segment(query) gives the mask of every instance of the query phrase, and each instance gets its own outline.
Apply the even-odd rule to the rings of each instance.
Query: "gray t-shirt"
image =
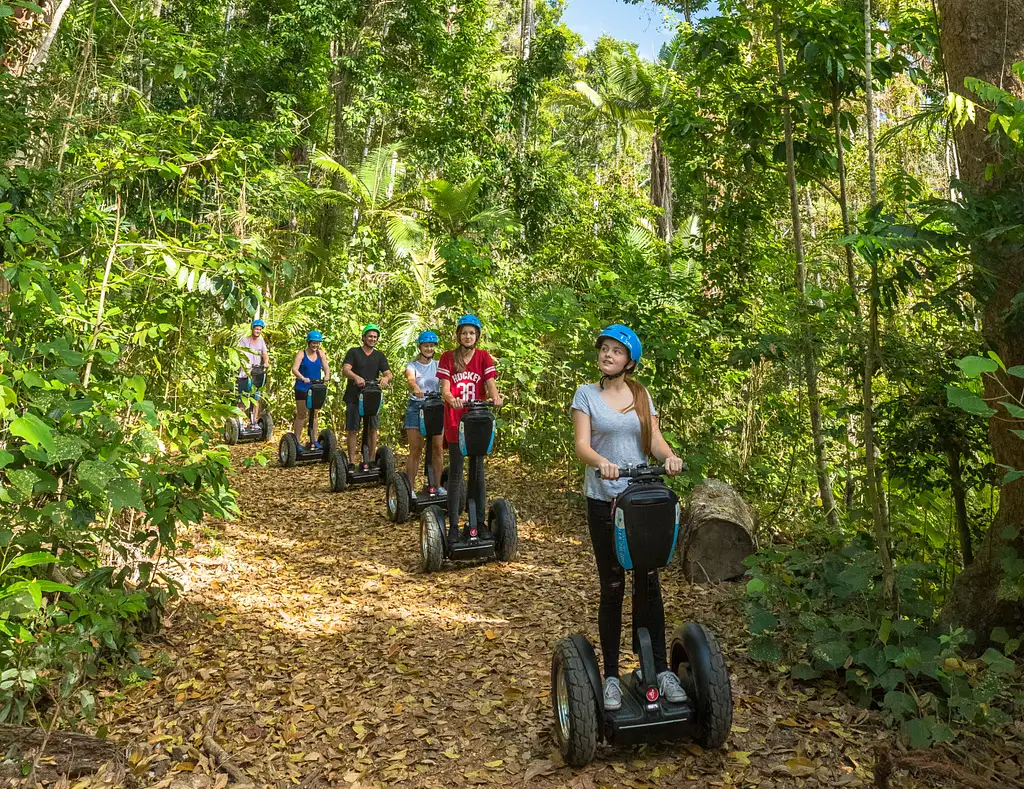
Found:
[[[588,384],[577,388],[571,407],[588,415],[591,423],[591,447],[602,456],[621,467],[638,465],[649,461],[642,446],[640,420],[635,411],[620,413],[608,405],[601,396],[599,385]],[[585,470],[584,492],[587,497],[609,502],[627,488],[628,480],[601,480],[591,467]],[[657,413],[651,399],[650,409],[653,416]]]
[[[439,382],[437,375],[438,365],[438,361],[433,359],[425,364],[421,363],[417,360],[412,360],[407,364],[406,369],[413,369],[417,384],[424,393],[437,393],[440,391]],[[410,399],[417,400],[423,399],[410,395]]]

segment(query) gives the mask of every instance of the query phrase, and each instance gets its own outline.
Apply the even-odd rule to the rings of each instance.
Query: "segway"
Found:
[[[279,444],[279,465],[288,468],[300,464],[319,462],[327,463],[337,450],[337,438],[331,429],[322,429],[316,439],[319,449],[313,445],[313,426],[314,412],[322,409],[326,401],[327,385],[321,381],[314,381],[307,392],[306,403],[309,414],[307,430],[311,446],[304,448],[300,447],[297,436],[291,432],[285,433]]]
[[[439,393],[427,393],[419,409],[419,429],[426,442],[424,465],[424,474],[428,483],[414,496],[407,474],[396,469],[388,478],[386,484],[386,503],[388,518],[395,523],[404,523],[414,514],[422,513],[429,505],[447,506],[447,493],[442,490],[447,481],[448,470],[444,469],[440,480],[435,479],[432,461],[433,455],[433,438],[443,434],[444,424],[444,405]]]
[[[358,411],[362,424],[362,454],[363,462],[356,467],[351,466],[346,451],[339,449],[332,454],[330,461],[330,478],[331,490],[337,493],[345,491],[349,485],[360,484],[379,484],[386,481],[394,473],[394,457],[390,448],[383,446],[378,447],[373,463],[365,461],[369,455],[370,435],[370,420],[379,413],[383,399],[382,389],[376,380],[366,382],[359,393]]]
[[[670,669],[677,674],[688,698],[683,703],[672,703],[661,697],[657,684],[651,636],[645,627],[636,631],[640,668],[621,679],[622,705],[618,710],[604,710],[602,679],[594,648],[584,635],[575,634],[557,643],[551,667],[551,694],[557,738],[564,761],[577,768],[592,761],[599,739],[617,745],[681,738],[691,739],[707,749],[723,747],[731,730],[732,700],[729,674],[720,648],[713,634],[699,624],[686,623],[674,633],[668,655]],[[632,479],[626,490],[612,504],[616,552],[623,569],[643,573],[668,565],[672,557],[678,533],[679,503],[674,493],[661,482],[666,470],[662,467],[641,466],[621,471],[621,476]]]
[[[444,508],[430,502],[421,513],[421,569],[425,572],[438,571],[445,559],[454,561],[481,558],[494,558],[502,562],[513,561],[517,554],[517,524],[515,511],[511,503],[502,498],[497,499],[487,508],[484,472],[484,459],[493,449],[495,419],[491,411],[493,404],[486,401],[475,401],[469,403],[459,425],[459,446],[468,467],[468,478],[465,511],[468,517],[461,531],[457,533],[453,526],[458,520],[458,512],[453,518],[447,511],[450,506],[450,498]]]
[[[248,405],[246,411],[248,419],[241,417],[229,417],[224,426],[223,435],[225,443],[230,445],[269,440],[273,432],[273,421],[269,410],[265,410],[254,424],[253,416],[255,407],[254,390],[258,391],[264,387],[266,380],[266,368],[262,365],[254,365],[251,369],[248,379],[247,391]],[[238,408],[243,406],[241,394],[238,399]]]

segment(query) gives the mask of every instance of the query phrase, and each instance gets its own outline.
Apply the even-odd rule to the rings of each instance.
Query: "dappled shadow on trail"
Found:
[[[838,702],[834,690],[802,692],[745,660],[736,586],[688,586],[674,567],[663,573],[668,621],[701,620],[718,633],[732,668],[736,708],[733,734],[725,751],[711,753],[684,742],[643,748],[600,748],[595,764],[576,772],[560,764],[552,733],[549,694],[550,655],[558,638],[581,631],[596,641],[597,581],[582,511],[575,501],[550,480],[530,475],[512,463],[493,463],[490,495],[507,495],[520,512],[520,557],[514,564],[454,565],[435,575],[418,574],[418,521],[395,526],[384,517],[382,487],[355,488],[344,494],[329,493],[326,465],[286,470],[255,467],[234,474],[243,514],[239,521],[217,524],[200,539],[179,572],[184,594],[167,617],[168,629],[144,650],[155,679],[117,694],[100,715],[112,736],[138,743],[133,757],[137,772],[151,785],[173,785],[176,771],[186,771],[197,787],[214,771],[201,744],[210,717],[216,714],[215,738],[256,784],[267,786],[377,786],[444,787],[487,784],[543,786],[867,786],[871,746],[883,736],[871,716]],[[235,449],[238,463],[251,449]]]

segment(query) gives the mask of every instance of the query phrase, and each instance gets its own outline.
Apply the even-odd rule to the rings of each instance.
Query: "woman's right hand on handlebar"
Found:
[[[413,388],[413,396],[418,399],[425,399],[425,394],[422,389],[418,386]]]
[[[620,470],[617,464],[604,460],[603,459],[598,468],[602,479],[609,480],[617,480],[620,475]]]

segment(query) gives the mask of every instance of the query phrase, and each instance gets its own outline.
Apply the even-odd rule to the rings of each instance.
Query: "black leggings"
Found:
[[[625,572],[617,560],[614,541],[614,529],[611,517],[611,502],[587,498],[588,524],[600,581],[600,599],[598,622],[605,677],[618,677]],[[633,653],[639,653],[637,630],[645,626],[650,634],[653,646],[655,670],[659,673],[667,669],[664,609],[657,569],[646,573],[634,574],[632,605]]]
[[[467,490],[475,486],[476,500],[482,504],[484,510],[477,513],[477,526],[487,528],[486,496],[485,481],[483,473],[483,458],[469,458],[469,480],[464,480],[465,463],[467,459],[462,454],[460,447],[456,444],[449,444],[449,472],[447,490],[447,503],[450,532],[454,532],[458,525],[461,513],[467,509]]]

